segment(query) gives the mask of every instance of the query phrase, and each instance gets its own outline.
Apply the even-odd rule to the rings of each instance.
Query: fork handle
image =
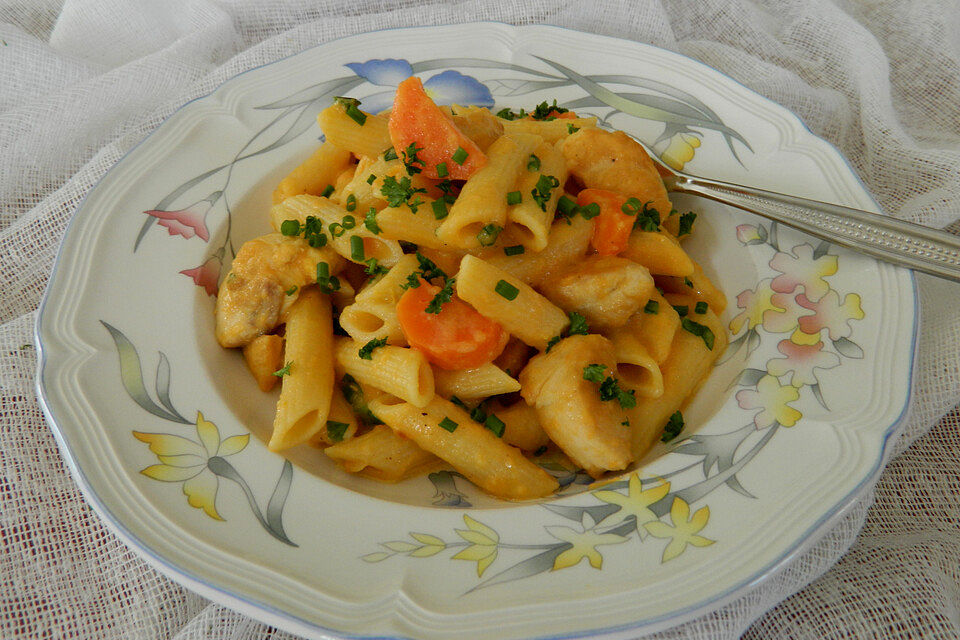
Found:
[[[841,245],[884,261],[951,280],[960,282],[960,238],[949,233],[932,229],[913,223],[866,211],[714,180],[685,176],[676,176],[664,179],[668,191],[697,195],[739,208],[795,228],[829,242]]]

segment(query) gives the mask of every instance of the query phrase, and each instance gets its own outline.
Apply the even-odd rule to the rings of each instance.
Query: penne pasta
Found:
[[[321,195],[328,186],[334,186],[339,175],[350,166],[351,155],[348,150],[331,143],[321,144],[309,158],[299,165],[278,184],[272,195],[272,202],[276,204],[291,196],[303,194]]]
[[[658,365],[637,336],[630,331],[621,328],[613,331],[608,336],[614,347],[616,358],[616,374],[618,379],[626,388],[635,390],[637,397],[659,398],[663,393],[663,377]]]
[[[501,248],[488,249],[480,252],[479,256],[490,264],[511,274],[528,284],[535,287],[548,279],[553,274],[584,257],[588,249],[593,230],[593,222],[578,216],[569,221],[560,220],[552,224],[548,238],[547,246],[540,252],[526,252],[508,257]]]
[[[383,115],[363,114],[366,116],[362,125],[352,118],[347,112],[343,105],[335,103],[318,114],[318,123],[327,141],[347,150],[356,156],[376,157],[392,146],[388,130],[388,118]]]
[[[511,134],[534,134],[539,136],[549,143],[557,143],[562,141],[579,129],[586,129],[596,127],[596,117],[586,117],[584,118],[559,118],[552,120],[537,120],[525,118],[509,121],[503,121],[504,132]]]
[[[525,451],[534,452],[549,444],[550,438],[541,426],[536,410],[521,400],[506,408],[498,407],[493,408],[493,414],[505,423],[503,441],[510,445],[517,447]]]
[[[520,391],[520,383],[491,362],[478,368],[465,370],[445,370],[434,366],[434,376],[436,393],[448,398],[454,396],[467,401],[482,399],[492,396]]]
[[[402,286],[407,280],[407,276],[415,271],[418,264],[415,256],[408,254],[401,257],[395,265],[380,279],[366,286],[355,298],[353,304],[344,307],[340,316],[340,324],[350,337],[363,344],[375,339],[386,339],[388,344],[398,346],[406,346],[407,342],[397,318],[396,305],[403,292]]]
[[[434,378],[429,363],[420,351],[404,347],[384,346],[374,349],[368,359],[361,357],[360,350],[366,345],[349,338],[341,338],[336,341],[333,351],[338,370],[349,374],[361,383],[372,386],[420,407],[425,406],[434,395]]]
[[[410,439],[396,434],[393,430],[384,425],[379,425],[364,434],[325,448],[324,453],[339,464],[348,473],[358,473],[385,482],[398,482],[442,466],[443,462],[432,454],[423,450]]]
[[[389,427],[450,464],[479,487],[497,497],[513,500],[522,500],[542,497],[553,493],[558,487],[557,481],[542,469],[525,458],[520,450],[508,445],[486,428],[472,420],[467,412],[454,404],[437,396],[421,408],[406,402],[395,403],[380,399],[371,403],[371,408]]]
[[[630,236],[625,250],[620,255],[646,267],[652,274],[685,277],[692,275],[694,271],[694,263],[676,239],[666,231],[654,232],[635,230]]]
[[[699,264],[694,262],[694,272],[687,277],[659,276],[655,279],[658,287],[665,292],[692,296],[698,301],[705,301],[715,313],[720,314],[725,310],[727,303],[725,295],[712,282],[703,271]]]
[[[354,437],[359,427],[357,418],[339,387],[334,385],[332,391],[330,406],[325,427],[320,429],[309,441],[310,445],[322,448],[349,440]]]
[[[558,199],[563,193],[562,188],[553,188],[549,197],[544,201],[540,202],[534,197],[539,181],[548,178],[555,178],[560,186],[567,180],[566,164],[562,154],[551,144],[544,142],[535,147],[532,158],[527,160],[527,170],[521,174],[516,186],[522,200],[517,204],[508,206],[507,211],[508,228],[528,250],[539,252],[546,248],[550,229],[554,216]],[[531,165],[533,155],[537,161]],[[539,169],[530,169],[536,165]]]
[[[308,441],[321,430],[325,428],[329,412],[333,387],[332,322],[330,299],[312,287],[303,291],[288,313],[285,338],[285,370],[271,438],[268,445],[271,451],[279,451]]]

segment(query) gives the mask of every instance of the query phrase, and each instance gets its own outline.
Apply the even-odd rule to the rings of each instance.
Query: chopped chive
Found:
[[[570,218],[577,213],[577,202],[566,195],[562,195],[557,202],[557,209],[563,217]]]
[[[340,97],[335,97],[334,101],[345,108],[345,113],[360,126],[364,125],[368,116],[357,107],[361,104],[360,101],[354,98]]]
[[[495,285],[495,291],[502,297],[512,302],[519,294],[519,289],[502,279]]]
[[[681,318],[687,316],[689,309],[688,305],[674,305],[673,308]]]
[[[452,160],[458,164],[462,166],[467,159],[469,155],[463,148],[458,146],[457,150],[456,150],[452,156]]]
[[[334,191],[334,187],[332,184],[328,184],[327,186],[321,194],[322,197],[329,197]]]
[[[692,334],[701,338],[709,350],[713,349],[715,341],[715,335],[709,327],[691,320],[689,318],[683,317],[681,321],[682,328]]]
[[[374,174],[370,174],[366,180],[367,184],[372,185],[373,183],[376,179],[376,175]]]
[[[445,178],[449,175],[446,163],[442,162],[436,165],[437,174],[439,178]]]
[[[689,278],[690,277],[685,277],[684,279],[684,283],[687,287],[691,288],[695,288],[692,282]]]
[[[450,397],[450,402],[469,412],[471,410],[465,402],[455,395]]]
[[[445,416],[439,423],[438,427],[439,426],[444,429],[451,433],[455,431],[458,426],[458,423]]]
[[[365,261],[365,255],[363,239],[362,236],[354,235],[350,237],[351,253],[351,257],[354,261],[361,262]]]
[[[448,211],[445,203],[443,199],[438,199],[433,201],[431,205],[435,219],[440,220],[444,219],[448,215]]]
[[[583,207],[578,207],[578,212],[584,219],[589,220],[599,215],[600,213],[600,208],[599,204],[595,202],[591,202]]]
[[[505,423],[496,416],[491,414],[487,416],[487,417],[483,424],[489,430],[495,434],[498,438],[503,436],[505,429]]]
[[[299,221],[295,219],[289,219],[283,221],[281,224],[281,233],[285,236],[296,236],[300,234],[301,226]]]
[[[620,426],[625,426],[629,427],[630,426],[630,422],[629,419],[626,419],[620,423],[622,425]]]
[[[329,279],[329,267],[328,263],[324,262],[318,262],[316,267],[317,281]]]
[[[704,301],[698,301],[695,305],[695,313],[700,314],[706,314],[708,307],[707,303]]]
[[[664,428],[664,432],[661,438],[661,442],[670,442],[678,436],[684,427],[684,420],[681,412],[676,410],[670,417]]]
[[[293,361],[289,361],[281,368],[271,374],[281,378],[285,376],[290,375],[291,368],[293,364]]]
[[[318,262],[316,268],[316,281],[322,293],[329,294],[340,289],[340,283],[337,277],[329,275],[329,265],[325,262]]]
[[[529,157],[527,165],[527,170],[532,171],[539,171],[541,164],[539,157],[532,153]]]
[[[503,251],[505,255],[510,256],[524,254],[526,248],[522,245],[514,245],[512,246],[504,247]]]
[[[372,233],[376,235],[380,234],[381,230],[376,220],[376,216],[377,212],[375,207],[370,207],[364,218],[364,226]]]
[[[356,225],[356,221],[355,217],[350,215],[345,215],[341,221],[341,225],[342,225],[344,229],[348,230],[353,229]]]
[[[342,224],[334,222],[328,226],[328,230],[331,235],[336,238],[341,236],[344,234],[345,230]]]
[[[357,200],[355,195],[352,193],[347,196],[345,205],[345,209],[350,212],[356,211],[357,204]]]
[[[383,158],[388,161],[398,159],[398,156],[394,148],[395,147],[389,147],[384,153]]]
[[[387,342],[387,338],[381,338],[377,339],[373,339],[369,341],[362,347],[358,351],[359,358],[367,360],[372,360],[372,355],[374,350],[380,347],[385,346]]]
[[[549,200],[553,189],[559,186],[559,180],[554,176],[541,174],[533,190],[531,190],[531,194],[534,200],[540,207],[542,211],[546,211],[546,204]]]
[[[327,420],[326,427],[328,436],[332,442],[339,442],[343,441],[346,432],[350,425],[347,423],[330,420]]]
[[[659,308],[659,302],[656,300],[648,300],[644,308],[644,312],[648,314],[658,314]]]
[[[492,223],[483,227],[476,237],[481,246],[491,246],[495,244],[496,240],[503,228],[498,225]]]
[[[290,296],[294,295],[298,289],[298,285],[294,285],[285,291],[285,295]]]
[[[513,205],[520,204],[522,200],[522,193],[519,191],[514,191],[506,193],[506,201],[508,205]]]

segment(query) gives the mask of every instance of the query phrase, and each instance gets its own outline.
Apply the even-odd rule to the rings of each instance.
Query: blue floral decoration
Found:
[[[376,86],[392,87],[387,91],[382,91],[363,98],[363,107],[366,112],[378,113],[392,106],[396,86],[414,73],[408,61],[401,59],[372,59],[362,63],[349,63],[345,65],[357,75]],[[424,80],[424,88],[436,104],[447,105],[455,104],[464,105],[475,105],[489,108],[494,106],[494,100],[490,90],[475,78],[449,69]]]

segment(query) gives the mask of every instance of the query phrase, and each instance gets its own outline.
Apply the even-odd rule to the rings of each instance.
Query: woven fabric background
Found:
[[[239,72],[346,35],[388,27],[489,20],[518,24],[548,23],[653,44],[703,61],[795,112],[815,134],[839,147],[883,209],[891,215],[937,227],[960,227],[960,4],[933,0],[595,0],[576,3],[545,0],[506,3],[385,0],[165,0],[0,0],[0,463],[0,637],[12,639],[281,639],[288,635],[198,597],[153,571],[106,529],[84,501],[64,465],[35,398],[33,329],[36,313],[63,234],[80,200],[111,165],[183,103],[206,93]],[[960,286],[922,276],[918,278],[923,316],[912,417],[896,444],[895,456],[880,480],[815,547],[742,598],[709,615],[656,635],[663,638],[730,639],[917,638],[956,639],[960,632],[960,414],[954,408],[960,400]]]

